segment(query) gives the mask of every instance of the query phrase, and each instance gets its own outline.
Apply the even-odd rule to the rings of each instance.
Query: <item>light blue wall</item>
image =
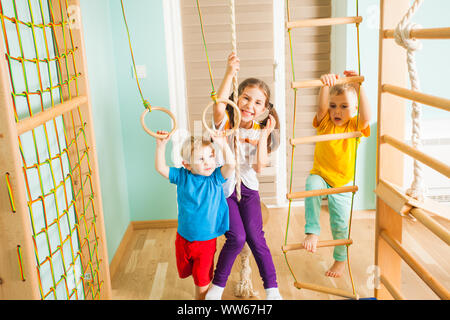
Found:
[[[113,33],[111,32],[113,23],[110,16],[110,0],[80,0],[84,33],[93,115],[101,185],[104,216],[109,260],[111,260],[130,222],[130,216],[126,166],[125,167],[124,147],[122,137],[123,133],[119,107],[118,86],[115,67],[116,63],[113,53]]]
[[[140,114],[144,109],[139,96],[135,80],[132,76],[131,59],[119,0],[81,0],[81,11],[83,24],[98,155],[109,260],[113,257],[130,221],[170,219],[177,219],[176,188],[154,171],[154,160],[155,140],[143,131],[139,123]],[[133,0],[124,2],[131,34],[136,63],[147,67],[147,78],[140,80],[142,89],[146,98],[152,105],[169,107],[169,99],[165,47],[162,1]],[[147,117],[147,125],[154,130],[170,128],[170,122],[164,114],[156,112]],[[168,151],[168,161],[171,148],[169,144]]]
[[[132,221],[170,219],[177,219],[176,188],[158,174],[154,168],[155,139],[144,132],[139,122],[140,116],[144,109],[138,93],[136,82],[132,75],[132,65],[126,32],[119,0],[112,0],[110,13],[113,24],[111,30],[114,42],[115,68],[117,76],[120,116],[121,124],[124,129],[122,135],[127,176],[127,185],[129,197],[130,217]],[[145,65],[147,69],[147,78],[139,80],[146,99],[153,105],[169,108],[169,98],[168,77],[166,60],[164,26],[162,0],[134,0],[124,2],[135,58],[137,65]],[[148,116],[148,126],[152,129],[170,129],[170,122],[164,113],[155,112]],[[169,161],[170,145],[166,154]]]

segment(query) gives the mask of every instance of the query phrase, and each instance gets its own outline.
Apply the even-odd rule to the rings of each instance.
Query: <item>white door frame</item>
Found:
[[[186,83],[182,32],[180,0],[161,0],[163,4],[164,20],[166,55],[168,75],[168,81],[170,104],[170,109],[177,120],[178,128],[172,139],[173,144],[172,159],[176,166],[181,166],[181,158],[179,150],[183,140],[186,136],[188,131],[188,121]]]

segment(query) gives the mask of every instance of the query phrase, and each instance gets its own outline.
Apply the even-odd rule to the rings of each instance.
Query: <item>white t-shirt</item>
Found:
[[[259,182],[255,171],[252,166],[252,165],[257,163],[257,145],[261,131],[260,125],[254,121],[251,129],[247,129],[239,128],[239,132],[240,160],[239,158],[241,181],[247,188],[258,191],[259,187]],[[223,185],[224,193],[227,198],[233,193],[236,184],[235,171],[232,174]],[[231,129],[229,121],[228,112],[217,129],[218,130]],[[226,138],[228,139],[228,143],[234,155],[235,153],[235,147],[234,145],[236,132]],[[220,166],[224,164],[224,158],[222,152],[216,152],[217,165]]]

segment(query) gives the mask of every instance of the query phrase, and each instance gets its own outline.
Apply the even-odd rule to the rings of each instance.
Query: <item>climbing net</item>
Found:
[[[79,106],[32,129],[19,133],[18,141],[27,195],[27,201],[36,261],[36,269],[41,299],[98,299],[104,282],[99,276],[101,261],[99,254],[99,236],[97,230],[97,214],[94,201],[92,162],[89,152],[91,148],[88,137],[90,133],[83,109]],[[84,76],[78,71],[76,57],[80,49],[76,46],[73,31],[74,27],[68,13],[71,9],[68,0],[45,1],[41,0],[29,1],[1,0],[0,5],[0,17],[4,41],[5,57],[9,69],[12,105],[16,122],[20,124],[29,120],[43,112],[80,96],[80,87]],[[17,246],[18,265],[23,282],[25,277],[22,267],[21,247]],[[14,198],[10,191],[11,208],[14,213]]]

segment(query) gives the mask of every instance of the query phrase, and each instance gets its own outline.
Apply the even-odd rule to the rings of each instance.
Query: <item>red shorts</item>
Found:
[[[175,244],[176,250],[177,267],[180,278],[185,278],[191,275],[193,276],[195,285],[201,287],[208,285],[212,281],[214,262],[214,257],[216,249],[216,238],[205,241],[197,241],[189,242],[177,233]]]

